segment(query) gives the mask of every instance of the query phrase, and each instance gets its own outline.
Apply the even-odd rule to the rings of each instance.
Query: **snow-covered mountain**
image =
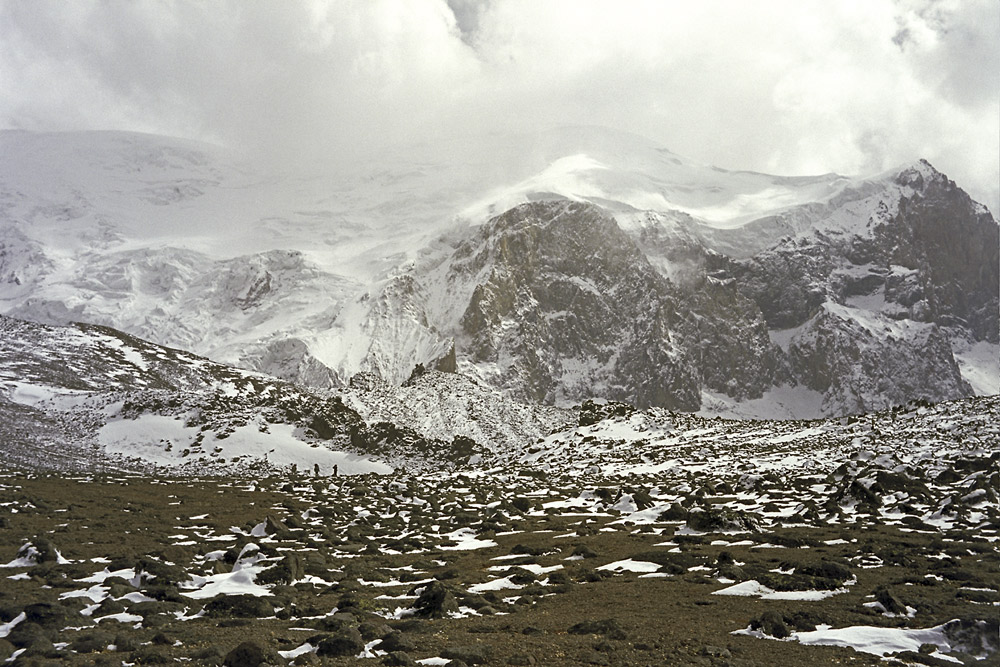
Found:
[[[415,376],[399,388],[371,374],[360,374],[340,393],[304,388],[261,374],[230,367],[183,351],[160,346],[108,327],[79,324],[68,326],[41,325],[0,315],[0,438],[4,440],[3,464],[30,468],[104,470],[143,470],[152,468],[192,473],[226,473],[292,468],[329,475],[336,465],[343,474],[386,473],[397,467],[413,470],[479,462],[538,439],[574,421],[568,410],[520,404],[466,377],[430,371]]]
[[[288,381],[319,388],[345,387],[358,372],[373,373],[393,386],[405,382],[416,366],[461,373],[520,402],[572,403],[592,396],[719,414],[807,416],[865,411],[921,398],[935,401],[1000,391],[998,360],[998,226],[991,214],[924,161],[866,179],[829,175],[795,178],[732,172],[690,162],[639,137],[593,128],[566,128],[530,135],[481,137],[397,150],[344,170],[306,164],[300,173],[275,173],[217,148],[169,138],[124,133],[0,134],[0,312],[45,323],[92,322]]]

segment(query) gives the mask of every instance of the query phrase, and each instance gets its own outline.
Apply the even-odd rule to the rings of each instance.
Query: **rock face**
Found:
[[[1000,242],[997,223],[985,208],[975,203],[952,181],[932,168],[928,163],[922,162],[918,167],[900,172],[896,182],[915,188],[914,196],[901,198],[898,213],[884,224],[875,226],[873,248],[876,253],[875,260],[883,265],[901,266],[915,274],[910,280],[886,281],[886,297],[909,307],[914,320],[933,322],[942,326],[966,326],[975,339],[997,343],[1000,332],[998,321],[998,257]]]
[[[930,325],[923,326],[912,324],[904,329],[907,335],[882,337],[849,316],[838,315],[834,309],[824,309],[804,326],[789,345],[789,360],[794,377],[806,386],[823,394],[831,412],[860,413],[901,404],[916,398],[934,402],[971,395],[971,389],[962,377],[948,341],[940,328]]]
[[[818,231],[784,239],[747,261],[723,260],[745,291],[759,305],[771,329],[786,329],[801,325],[827,300],[843,304],[861,297],[876,297],[885,302],[863,304],[867,309],[885,313],[889,318],[964,327],[976,340],[996,342],[1000,331],[998,320],[998,225],[988,211],[925,161],[899,172],[890,184],[903,192],[894,201],[889,190],[871,198],[855,216],[867,214],[867,223],[850,230]]]
[[[444,280],[426,275],[427,291],[445,293],[452,309],[428,326],[454,338],[459,368],[526,401],[575,402],[592,396],[683,410],[698,410],[703,390],[742,400],[759,398],[778,385],[800,386],[818,394],[823,414],[846,414],[887,407],[915,399],[941,401],[973,394],[952,351],[954,339],[995,343],[998,331],[997,226],[989,213],[924,162],[897,174],[882,190],[869,184],[810,214],[843,220],[850,207],[850,223],[825,229],[800,225],[806,231],[778,239],[773,246],[747,259],[720,253],[718,237],[709,241],[688,230],[647,224],[634,234],[626,233],[609,213],[594,205],[566,201],[523,204],[496,217],[453,251]],[[865,206],[872,210],[865,223],[857,222]]]
[[[824,394],[824,414],[850,413],[887,407],[918,398],[937,401],[971,395],[972,389],[965,380],[953,352],[954,339],[996,343],[998,334],[998,274],[1000,239],[997,224],[988,211],[924,161],[895,175],[889,184],[903,193],[894,202],[884,190],[865,202],[871,209],[866,225],[784,238],[773,247],[745,260],[710,254],[707,264],[718,273],[735,281],[740,292],[754,301],[776,338],[784,339],[785,362],[791,381]]]
[[[480,275],[458,326],[458,352],[468,363],[489,368],[483,375],[492,383],[533,401],[550,402],[595,395],[684,410],[696,410],[699,404],[698,375],[677,331],[683,317],[672,285],[653,268],[634,243],[607,214],[594,206],[563,201],[521,205],[492,220],[475,238],[457,249],[452,266],[452,282]]]

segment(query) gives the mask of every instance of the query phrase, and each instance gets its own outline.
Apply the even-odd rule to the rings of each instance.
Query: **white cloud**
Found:
[[[676,152],[721,166],[787,173],[869,173],[924,156],[997,211],[1000,191],[1000,6],[993,0],[820,1],[800,0],[678,2],[634,0],[613,3],[596,0],[314,0],[193,2],[10,0],[0,6],[0,126],[43,129],[122,128],[219,139],[287,159],[320,154],[342,160],[387,143],[560,123],[609,125],[653,138]]]

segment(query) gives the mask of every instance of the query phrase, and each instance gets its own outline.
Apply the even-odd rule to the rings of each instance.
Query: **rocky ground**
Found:
[[[600,665],[997,664],[1000,610],[1000,558],[998,554],[1000,459],[996,445],[996,400],[912,408],[849,424],[813,423],[733,423],[604,407],[582,410],[580,428],[556,434],[495,467],[436,473],[317,477],[286,474],[264,478],[59,475],[8,470],[0,479],[0,656],[15,664],[377,664]]]

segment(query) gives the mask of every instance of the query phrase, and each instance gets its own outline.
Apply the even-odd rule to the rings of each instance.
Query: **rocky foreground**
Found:
[[[0,656],[15,664],[138,664],[603,665],[996,664],[1000,610],[998,399],[994,398],[908,408],[839,425],[828,422],[735,423],[610,406],[584,406],[577,429],[558,433],[489,468],[338,477],[283,474],[264,478],[61,475],[7,470],[0,479]]]

